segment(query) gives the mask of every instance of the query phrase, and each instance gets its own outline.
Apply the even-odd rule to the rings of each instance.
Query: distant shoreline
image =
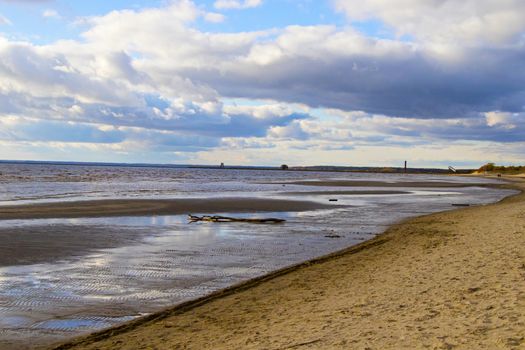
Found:
[[[334,172],[365,173],[420,174],[434,174],[438,175],[455,174],[471,174],[476,169],[457,169],[456,173],[444,168],[409,168],[405,169],[401,167],[370,167],[348,166],[290,166],[288,169],[284,170],[279,166],[239,166],[235,165],[231,166],[209,165],[175,164],[159,164],[137,163],[92,162],[60,161],[7,160],[0,160],[0,164],[25,165],[79,166],[108,167],[154,168],[175,169],[198,169],[221,170],[259,170],[280,171],[296,171],[319,172]]]

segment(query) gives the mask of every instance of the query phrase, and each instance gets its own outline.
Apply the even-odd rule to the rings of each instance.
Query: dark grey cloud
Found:
[[[431,143],[437,140],[444,140],[455,141],[459,140],[468,141],[477,141],[507,143],[519,143],[525,141],[525,118],[521,115],[516,115],[513,119],[507,123],[496,124],[491,126],[487,121],[486,117],[480,116],[474,118],[451,120],[439,120],[434,119],[423,122],[415,119],[391,119],[387,117],[373,118],[366,118],[349,125],[357,130],[375,133],[384,137],[380,142],[384,144],[391,142],[392,137],[399,137],[395,140],[406,139],[408,143],[413,145],[416,140],[424,140],[423,143]]]
[[[118,107],[101,104],[85,104],[70,98],[43,98],[29,97],[23,94],[12,93],[7,95],[0,93],[0,127],[3,120],[9,120],[8,115],[19,115],[27,118],[11,122],[11,129],[3,133],[3,139],[26,141],[45,141],[91,143],[117,143],[127,141],[145,144],[153,150],[195,152],[218,147],[224,137],[265,137],[272,127],[285,127],[294,121],[310,118],[307,114],[270,115],[264,118],[258,118],[250,114],[233,113],[229,115],[218,115],[195,108],[181,113],[169,113],[169,106],[161,106],[160,99],[154,99],[153,104],[158,107],[163,107],[166,114],[159,115],[154,107]],[[152,99],[150,95],[143,98],[151,103]],[[107,129],[107,125],[114,128]]]
[[[283,101],[304,103],[313,107],[326,107],[347,110],[357,110],[391,116],[418,118],[452,118],[477,116],[479,112],[495,110],[518,112],[523,111],[525,94],[525,47],[469,50],[464,60],[455,63],[441,62],[430,59],[418,52],[401,58],[391,57],[371,57],[364,53],[358,56],[325,58],[317,60],[298,57],[287,57],[264,67],[250,66],[227,73],[210,68],[187,70],[182,73],[193,81],[211,86],[224,96],[248,98],[269,98]]]
[[[296,120],[310,118],[305,114],[294,113],[284,116],[272,116],[265,118],[257,118],[248,114],[217,115],[213,113],[209,114],[203,111],[176,113],[169,118],[159,117],[151,108],[123,107],[114,107],[102,105],[83,105],[84,110],[82,114],[70,118],[78,121],[130,127],[137,127],[156,130],[175,131],[191,133],[211,137],[264,137],[271,126],[285,126]],[[59,119],[63,117],[56,115]]]
[[[63,54],[57,53],[43,53],[30,44],[20,43],[12,43],[0,47],[0,75],[4,84],[8,86],[21,86],[17,88],[11,88],[9,92],[23,90],[27,97],[32,95],[39,96],[65,96],[76,97],[88,100],[105,102],[111,104],[126,104],[137,103],[136,98],[137,94],[127,89],[115,79],[101,79],[82,72]],[[117,57],[122,71],[129,71],[128,62],[115,54],[109,57]]]
[[[145,147],[153,151],[166,152],[196,152],[210,149],[220,145],[220,139],[213,137],[207,137],[195,135],[186,135],[179,133],[162,132],[157,130],[126,128],[102,128],[95,124],[73,123],[66,123],[58,121],[23,119],[9,125],[3,125],[0,118],[0,141],[39,142],[44,142],[104,144],[118,144],[126,142]]]

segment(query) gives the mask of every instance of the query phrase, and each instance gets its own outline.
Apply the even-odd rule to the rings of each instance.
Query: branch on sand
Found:
[[[271,218],[258,219],[250,218],[237,218],[221,216],[196,216],[189,214],[188,218],[190,222],[188,223],[201,222],[199,221],[210,222],[215,222],[219,223],[228,222],[241,222],[254,223],[271,224],[282,223],[287,221],[283,219]]]

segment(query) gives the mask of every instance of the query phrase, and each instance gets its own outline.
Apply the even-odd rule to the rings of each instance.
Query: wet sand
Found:
[[[393,226],[384,234],[372,240],[338,253],[295,266],[151,316],[62,345],[57,349],[425,349],[522,349],[525,342],[525,194],[520,194],[496,204],[462,209],[424,216]],[[515,183],[515,188],[525,189],[525,182]]]
[[[6,266],[25,265],[44,263],[51,263],[73,257],[81,257],[92,251],[118,247],[139,242],[144,237],[152,234],[147,228],[141,229],[128,229],[124,227],[83,225],[76,225],[73,230],[70,225],[62,224],[42,225],[23,227],[0,228],[0,267]]]
[[[305,201],[281,200],[250,198],[211,198],[205,199],[143,200],[109,200],[53,203],[0,207],[0,219],[34,219],[99,217],[186,214],[190,213],[265,212],[295,212],[319,209],[334,208],[338,206]],[[152,233],[147,228],[140,230],[104,225],[77,225],[73,231],[67,224],[43,224],[26,227],[16,227],[0,228],[0,266],[23,265],[50,262],[84,255],[88,252],[104,248],[113,248],[134,243]]]
[[[299,181],[280,183],[284,185],[303,185],[307,186],[330,187],[389,187],[404,188],[408,187],[417,188],[454,188],[477,187],[498,187],[498,184],[482,183],[465,183],[433,181],[402,181],[394,182],[372,181],[337,180],[332,181]]]
[[[302,201],[255,198],[199,198],[193,199],[146,200],[142,199],[104,200],[69,202],[5,206],[0,206],[0,220],[23,219],[75,218],[125,216],[141,216],[214,213],[275,212],[295,212],[321,209],[334,208],[334,205],[323,204],[314,202]]]
[[[408,194],[412,193],[407,191],[379,190],[363,190],[361,191],[316,191],[294,192],[283,192],[279,195],[290,195],[297,196],[306,195],[304,196],[311,195],[391,195]]]

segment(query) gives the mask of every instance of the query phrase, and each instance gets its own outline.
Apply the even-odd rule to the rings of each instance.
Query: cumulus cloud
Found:
[[[135,52],[133,67],[147,75],[164,94],[208,99],[220,96],[269,99],[303,103],[315,107],[330,107],[351,110],[360,110],[388,115],[424,118],[474,115],[487,110],[520,109],[523,90],[517,81],[524,78],[519,72],[524,63],[521,58],[523,47],[464,48],[463,60],[451,62],[434,55],[433,51],[423,45],[382,39],[369,38],[349,28],[341,30],[333,26],[291,26],[278,31],[224,34],[200,32],[184,24],[189,20],[194,20],[199,14],[198,9],[188,1],[171,4],[168,8],[137,11],[121,11],[91,20],[91,28],[83,34],[88,43],[80,48],[103,56],[112,51]],[[135,24],[145,29],[138,33],[132,31]]]
[[[218,9],[239,9],[254,8],[259,6],[263,4],[263,0],[246,0],[242,1],[236,0],[218,0],[214,2],[214,7]]]
[[[525,113],[513,113],[494,111],[489,112],[485,113],[486,121],[487,126],[492,127],[502,127],[508,129],[513,129],[517,128],[521,123],[522,127],[525,123]]]
[[[37,67],[58,72],[57,84],[78,99],[112,104],[141,105],[136,96],[138,91],[155,92],[172,100],[181,99],[202,103],[217,100],[221,96],[279,100],[306,104],[315,107],[330,107],[348,110],[359,110],[387,115],[418,118],[474,116],[481,112],[495,110],[519,112],[522,107],[524,72],[522,56],[524,49],[520,46],[465,49],[465,58],[458,62],[450,62],[436,57],[424,46],[389,40],[369,38],[348,28],[341,30],[332,26],[291,26],[280,31],[224,34],[200,32],[185,24],[203,15],[191,1],[177,1],[165,8],[136,11],[118,11],[88,20],[91,26],[83,35],[87,42],[66,42],[33,50],[20,44],[16,51],[26,51],[19,61],[12,59],[14,67],[24,65],[25,70],[30,69],[37,50],[41,58],[54,55],[51,60]],[[47,89],[47,84],[55,74],[42,78],[42,89]],[[81,94],[74,91],[78,85],[84,85],[82,90],[90,93]],[[20,81],[28,79],[27,75],[20,74]],[[23,58],[33,54],[30,63]],[[74,77],[83,81],[68,83]],[[140,32],[134,31],[135,26],[143,28]],[[100,79],[85,79],[81,77],[96,77]],[[93,86],[102,82],[105,86]],[[31,91],[39,92],[38,86]]]
[[[475,115],[483,110],[507,109],[520,110],[522,106],[523,88],[515,82],[524,80],[522,57],[524,50],[521,46],[485,49],[465,49],[465,59],[455,62],[441,60],[424,47],[410,43],[368,38],[349,29],[342,30],[329,26],[297,27],[287,27],[273,40],[255,42],[234,60],[222,61],[211,67],[187,67],[183,73],[193,81],[213,86],[221,95],[251,98],[265,98],[304,103],[314,107],[330,107],[351,110],[362,110],[389,115],[423,118]]]
[[[47,9],[42,12],[42,17],[47,18],[60,19],[61,17],[58,11],[51,9]]]
[[[88,103],[98,102],[112,104],[132,104],[137,103],[136,94],[128,90],[119,88],[119,84],[111,81],[103,81],[82,73],[70,63],[67,57],[59,53],[50,51],[27,43],[14,43],[0,38],[0,73],[2,77],[0,84],[0,91],[6,91],[26,94],[32,97],[40,97],[57,98],[66,96]]]
[[[470,118],[440,119],[436,118],[430,119],[423,119],[391,117],[383,115],[349,113],[342,111],[332,110],[328,112],[339,118],[336,124],[330,125],[320,124],[324,127],[341,130],[351,129],[355,135],[362,139],[367,136],[381,137],[381,143],[385,144],[388,140],[395,140],[399,137],[413,144],[414,142],[431,143],[436,140],[467,141],[480,141],[510,143],[519,143],[524,141],[525,129],[525,119],[522,115],[497,112],[490,112]]]
[[[392,27],[398,35],[409,35],[420,40],[442,43],[465,43],[470,45],[482,42],[501,43],[511,40],[522,33],[525,27],[525,3],[520,0],[495,1],[491,0],[446,0],[442,1],[430,0],[405,0],[399,1],[377,0],[365,0],[356,2],[351,0],[335,0],[336,8],[343,12],[352,20],[360,20],[377,19]]]
[[[300,122],[296,121],[288,125],[284,126],[278,126],[272,127],[269,131],[269,136],[272,138],[284,139],[305,140],[309,138],[309,134],[303,130]]]
[[[224,21],[225,20],[225,16],[219,13],[209,12],[204,15],[205,20],[212,23],[220,23]]]

